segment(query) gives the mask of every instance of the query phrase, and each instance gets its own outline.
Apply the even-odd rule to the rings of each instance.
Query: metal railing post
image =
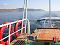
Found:
[[[28,34],[30,34],[30,23],[28,19]]]
[[[10,36],[11,24],[9,26],[9,45],[10,43]]]
[[[23,27],[23,19],[22,21],[22,28],[21,33],[22,35]]]
[[[26,32],[26,21],[25,23],[25,34]]]

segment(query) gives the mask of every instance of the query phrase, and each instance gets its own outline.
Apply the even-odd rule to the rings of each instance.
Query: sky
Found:
[[[24,0],[0,0],[0,9],[13,9],[18,8],[22,8],[24,3]],[[28,8],[41,9],[48,11],[49,9],[49,0],[28,0]],[[60,11],[60,0],[51,0],[51,11]]]

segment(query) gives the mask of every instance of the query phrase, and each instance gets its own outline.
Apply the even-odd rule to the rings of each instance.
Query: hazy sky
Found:
[[[2,9],[7,8],[5,9],[11,8],[9,9],[14,8],[18,8],[23,7],[23,1],[25,0],[0,0],[0,9]],[[28,0],[28,8],[37,8],[47,10],[49,9],[49,0]],[[51,10],[54,11],[60,11],[60,0],[51,0]]]

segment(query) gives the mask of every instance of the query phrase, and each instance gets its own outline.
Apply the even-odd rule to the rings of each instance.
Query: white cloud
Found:
[[[0,5],[0,9],[13,9],[18,8],[18,6],[13,4],[9,5],[11,4],[7,5],[9,4],[2,4],[4,5]]]

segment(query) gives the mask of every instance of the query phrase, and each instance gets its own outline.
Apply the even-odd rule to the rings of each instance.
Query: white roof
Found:
[[[41,20],[44,19],[58,19],[59,21],[60,17],[43,17],[45,18],[41,18]]]

